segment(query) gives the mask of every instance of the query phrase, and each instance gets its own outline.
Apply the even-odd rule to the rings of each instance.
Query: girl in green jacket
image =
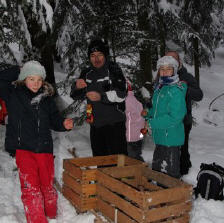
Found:
[[[164,56],[157,61],[157,67],[159,76],[158,83],[156,84],[152,100],[152,107],[148,110],[146,118],[149,125],[152,131],[152,135],[154,142],[156,146],[153,157],[152,165],[152,169],[165,173],[176,178],[180,178],[180,146],[184,144],[184,130],[183,119],[186,113],[186,109],[185,98],[187,87],[186,83],[180,81],[177,72],[178,67],[178,63],[173,57],[169,56]]]

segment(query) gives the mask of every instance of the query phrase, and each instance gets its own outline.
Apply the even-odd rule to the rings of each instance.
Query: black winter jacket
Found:
[[[184,119],[184,124],[187,125],[192,125],[192,101],[198,101],[202,100],[203,96],[203,93],[198,84],[195,78],[191,74],[187,72],[187,69],[183,66],[178,70],[178,74],[181,81],[185,81],[186,82],[188,87],[186,95],[186,101],[187,113]]]
[[[8,114],[8,123],[6,127],[6,133],[5,146],[6,150],[10,153],[15,153],[15,150],[19,149],[31,151],[37,153],[53,153],[53,142],[51,134],[51,129],[58,131],[66,131],[63,125],[64,118],[60,116],[55,103],[51,96],[51,88],[49,84],[45,83],[41,89],[36,93],[31,92],[24,84],[17,84],[24,82],[19,82],[18,81],[16,85],[12,85],[11,82],[17,79],[19,72],[18,67],[11,67],[11,68],[0,73],[0,96],[6,103]],[[41,100],[31,105],[31,100],[35,98],[35,99],[39,98]]]
[[[88,68],[83,70],[80,75],[79,79],[83,79],[87,82],[87,87],[83,89],[77,89],[75,81],[72,86],[70,95],[74,100],[83,99],[86,97],[86,93],[90,91],[95,91],[101,94],[101,100],[96,102],[88,100],[86,102],[92,104],[94,121],[92,125],[99,127],[112,124],[119,122],[125,121],[126,117],[124,112],[125,108],[125,98],[127,94],[127,90],[125,77],[123,75],[122,71],[119,66],[115,63],[110,61],[108,62],[106,61],[103,67],[97,69],[91,66]]]

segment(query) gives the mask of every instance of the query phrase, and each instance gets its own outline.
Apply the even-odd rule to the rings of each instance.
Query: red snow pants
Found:
[[[24,207],[27,223],[47,223],[47,217],[52,218],[56,218],[57,210],[57,192],[53,186],[54,172],[54,161],[53,154],[39,153],[39,154],[24,150],[16,150],[16,162],[19,172],[20,181],[21,185],[21,197]]]

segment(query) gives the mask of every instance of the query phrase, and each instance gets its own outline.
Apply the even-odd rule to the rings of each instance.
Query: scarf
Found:
[[[156,83],[155,88],[155,89],[159,89],[163,87],[165,85],[171,85],[175,84],[179,82],[179,77],[178,75],[174,75],[172,76],[164,76],[160,77],[158,82]]]

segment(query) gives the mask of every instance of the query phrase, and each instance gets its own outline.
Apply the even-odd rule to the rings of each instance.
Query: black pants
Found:
[[[128,142],[127,145],[128,156],[130,157],[144,162],[144,159],[142,157],[142,148],[143,140],[139,140],[139,141],[132,142]]]
[[[152,169],[157,171],[162,172],[168,175],[176,178],[180,178],[180,146],[173,146],[169,147],[161,145],[156,145],[155,152],[154,150],[152,165]]]
[[[192,128],[192,124],[188,125],[185,124],[184,126],[185,132],[185,141],[183,146],[181,146],[181,150],[180,163],[180,169],[181,175],[184,175],[188,173],[189,169],[192,165],[190,160],[190,156],[188,147],[189,143],[189,138],[190,132]]]
[[[126,131],[125,122],[119,122],[111,125],[107,125],[97,128],[95,126],[91,126],[90,131],[90,135],[91,145],[93,156],[100,156],[118,154],[123,154],[127,155],[127,149],[126,134],[125,136]]]

